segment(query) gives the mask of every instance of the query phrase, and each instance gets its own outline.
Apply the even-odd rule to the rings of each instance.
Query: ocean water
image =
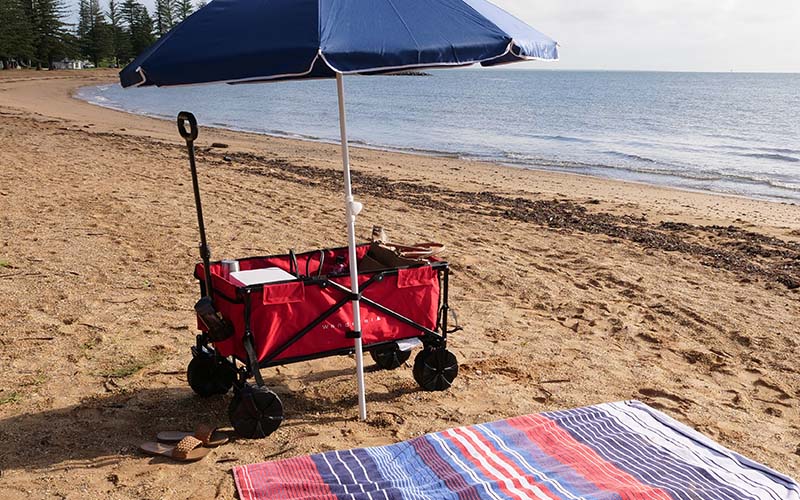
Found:
[[[566,171],[603,177],[800,203],[800,74],[731,74],[462,69],[432,71],[430,76],[357,76],[345,78],[349,138],[355,145],[493,161],[524,168]],[[322,141],[338,141],[336,86],[332,80],[241,85],[210,85],[168,88],[121,89],[117,84],[82,88],[77,96],[99,105],[173,120],[179,110],[191,110],[204,125]]]

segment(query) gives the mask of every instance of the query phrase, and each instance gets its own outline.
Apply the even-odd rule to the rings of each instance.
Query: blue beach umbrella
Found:
[[[479,63],[484,67],[530,60],[557,60],[557,43],[500,8],[484,0],[213,0],[174,28],[119,73],[122,87],[147,86],[174,86],[217,82],[240,83],[317,78],[335,78],[337,83],[351,282],[354,296],[358,295],[355,230],[355,217],[363,207],[352,196],[345,114],[343,74],[382,74],[411,69],[464,66]],[[361,338],[355,341],[360,418],[366,419]],[[359,300],[353,301],[354,330],[361,331]]]

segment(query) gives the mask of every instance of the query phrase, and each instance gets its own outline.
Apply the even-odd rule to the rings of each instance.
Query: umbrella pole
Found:
[[[359,417],[361,421],[366,420],[366,410],[361,329],[360,307],[358,297],[359,289],[357,263],[355,231],[355,219],[362,207],[360,203],[354,201],[352,193],[348,145],[346,125],[343,78],[342,73],[336,73],[342,158],[344,180],[346,217],[348,236],[348,243],[351,287],[351,291],[357,297],[352,301],[353,315],[353,336],[355,336],[355,351],[358,391]]]

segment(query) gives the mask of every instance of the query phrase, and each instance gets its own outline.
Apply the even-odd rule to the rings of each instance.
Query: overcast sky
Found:
[[[533,63],[528,66],[561,69],[649,70],[688,71],[755,71],[800,72],[800,0],[493,0],[499,5],[561,43],[561,61],[557,63]],[[149,9],[155,0],[143,0]]]
[[[612,69],[714,71],[769,71],[800,72],[800,0],[498,0],[495,2],[561,43],[561,61],[555,66],[566,69]]]

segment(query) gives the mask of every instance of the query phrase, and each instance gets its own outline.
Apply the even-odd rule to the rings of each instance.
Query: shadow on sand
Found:
[[[39,470],[66,470],[97,467],[112,464],[131,456],[139,456],[138,444],[152,439],[160,430],[189,430],[199,423],[211,423],[224,428],[230,426],[227,413],[232,391],[227,394],[204,399],[194,395],[190,388],[177,387],[123,391],[88,397],[79,404],[59,409],[17,415],[0,420],[0,471],[16,469]],[[284,426],[312,425],[320,426],[355,418],[357,401],[354,384],[352,393],[341,391],[326,395],[315,390],[291,391],[284,385],[285,379],[279,376],[265,380],[266,384],[279,394],[284,404],[286,420]],[[368,401],[376,402],[390,400],[417,390],[413,381],[409,384],[399,384],[389,392],[367,393]],[[352,376],[352,370],[327,370],[310,374],[306,382],[312,389],[315,382],[324,378]]]

